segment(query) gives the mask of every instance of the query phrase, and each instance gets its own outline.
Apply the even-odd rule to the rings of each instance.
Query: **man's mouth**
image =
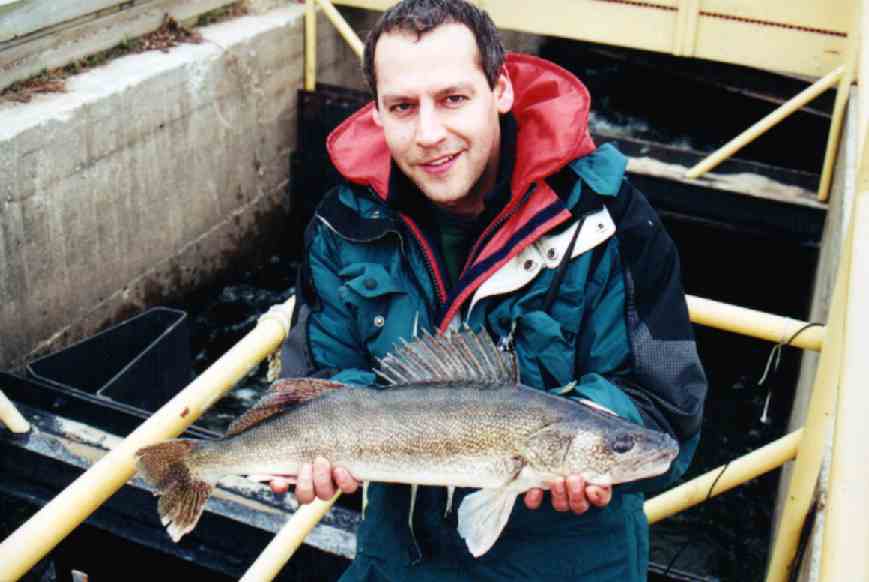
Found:
[[[462,152],[456,152],[458,153],[443,156],[427,162],[419,164],[421,168],[428,173],[437,175],[445,173],[451,168],[455,161]]]

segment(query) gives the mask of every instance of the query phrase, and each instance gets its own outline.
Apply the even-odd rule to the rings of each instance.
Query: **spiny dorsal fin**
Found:
[[[346,387],[341,383],[321,379],[307,378],[296,378],[292,379],[282,379],[273,383],[256,404],[231,423],[224,436],[232,436],[242,432],[289,407],[320,396],[332,390]]]
[[[519,384],[518,367],[514,357],[499,351],[485,329],[478,333],[466,328],[460,332],[444,335],[433,335],[424,331],[422,337],[411,342],[404,341],[380,361],[381,369],[375,372],[392,385],[401,385],[413,383],[468,381],[484,384]]]

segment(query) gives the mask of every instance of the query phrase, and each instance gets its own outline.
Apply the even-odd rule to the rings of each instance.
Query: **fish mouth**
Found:
[[[669,469],[672,462],[678,454],[678,448],[675,449],[668,447],[643,457],[634,465],[629,465],[622,470],[613,472],[613,483],[621,483],[654,477],[663,474]]]

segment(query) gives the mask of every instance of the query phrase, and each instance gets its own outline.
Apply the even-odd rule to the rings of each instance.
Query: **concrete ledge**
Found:
[[[151,52],[125,57],[69,80],[65,94],[41,95],[28,104],[0,103],[0,302],[0,367],[19,367],[31,356],[58,348],[152,304],[171,300],[214,276],[278,230],[287,212],[288,157],[296,142],[296,92],[302,83],[303,6],[293,5],[199,29],[206,40],[203,44],[179,46],[167,53]]]

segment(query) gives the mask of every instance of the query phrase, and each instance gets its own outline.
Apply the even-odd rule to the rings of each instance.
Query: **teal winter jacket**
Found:
[[[529,510],[518,500],[506,528],[493,548],[479,559],[472,558],[456,530],[455,511],[444,516],[445,488],[419,487],[412,529],[407,523],[411,488],[403,485],[371,484],[366,514],[357,536],[357,558],[341,580],[581,580],[630,582],[645,579],[648,560],[648,525],[643,512],[644,495],[672,483],[687,467],[698,440],[706,383],[696,352],[680,278],[677,251],[645,198],[625,178],[626,159],[612,146],[595,147],[587,130],[589,95],[579,80],[552,63],[526,55],[510,54],[506,60],[516,96],[511,114],[516,138],[510,142],[513,168],[505,205],[479,236],[455,285],[448,288],[434,224],[419,193],[407,188],[389,157],[382,131],[370,120],[371,103],[334,130],[327,143],[334,164],[347,180],[324,198],[306,232],[306,259],[299,272],[297,323],[284,349],[285,375],[326,375],[350,384],[377,386],[373,368],[401,340],[423,330],[444,331],[462,322],[474,329],[486,328],[493,337],[516,351],[523,385],[595,401],[627,419],[672,434],[682,449],[669,474],[643,482],[616,486],[611,504],[579,516],[555,511],[547,499],[539,510]],[[456,491],[454,509],[467,491]]]

